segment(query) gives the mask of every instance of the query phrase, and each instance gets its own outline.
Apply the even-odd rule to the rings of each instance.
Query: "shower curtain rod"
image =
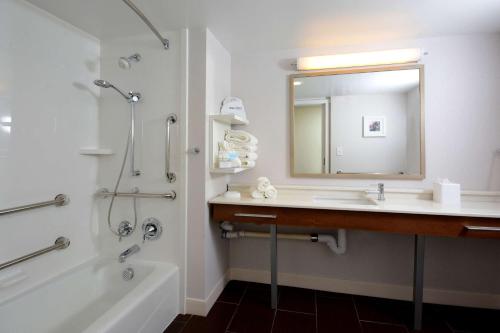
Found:
[[[140,9],[130,0],[122,0],[125,4],[129,6],[142,20],[160,40],[163,45],[165,49],[169,49],[169,40],[163,37],[158,31],[155,27],[148,19]]]

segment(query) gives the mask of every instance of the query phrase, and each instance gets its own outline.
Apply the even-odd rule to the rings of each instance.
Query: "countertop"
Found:
[[[418,190],[386,189],[385,201],[376,200],[377,195],[366,191],[370,189],[357,188],[313,187],[276,186],[279,195],[274,199],[255,199],[251,197],[250,187],[246,185],[232,185],[231,190],[241,192],[241,199],[225,198],[222,194],[210,200],[209,204],[237,205],[256,206],[335,210],[340,210],[364,212],[392,213],[472,217],[491,218],[500,218],[500,193],[496,192],[476,191],[463,191],[461,205],[448,206],[432,201],[432,192],[427,190]],[[370,204],[343,203],[338,200],[369,200]]]

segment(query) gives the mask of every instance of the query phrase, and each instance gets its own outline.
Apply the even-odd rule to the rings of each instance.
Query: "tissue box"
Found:
[[[452,183],[446,179],[445,180],[441,180],[434,183],[433,188],[433,200],[444,205],[460,205],[461,199],[461,193],[460,184]]]

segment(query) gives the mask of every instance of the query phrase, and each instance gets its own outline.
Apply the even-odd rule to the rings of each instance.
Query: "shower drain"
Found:
[[[133,279],[134,275],[134,270],[131,268],[127,268],[122,272],[122,276],[125,281],[128,281]]]

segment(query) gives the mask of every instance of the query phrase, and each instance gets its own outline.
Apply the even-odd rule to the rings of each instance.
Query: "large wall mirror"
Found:
[[[341,70],[290,75],[291,132],[291,176],[305,177],[424,179],[425,175],[424,147],[423,74],[423,65],[401,65],[395,66]]]

